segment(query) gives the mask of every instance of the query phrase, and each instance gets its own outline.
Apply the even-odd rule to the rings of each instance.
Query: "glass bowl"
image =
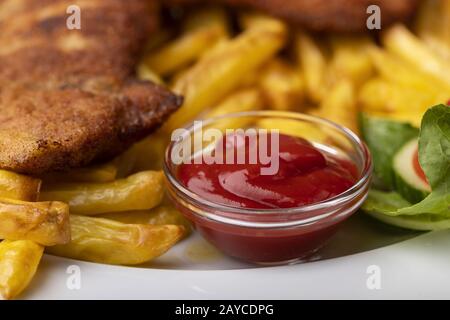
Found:
[[[212,244],[227,255],[249,262],[266,265],[288,264],[307,260],[311,255],[326,244],[342,222],[358,210],[367,196],[370,184],[372,171],[372,161],[368,149],[355,133],[348,129],[322,118],[293,112],[271,111],[253,111],[237,113],[193,123],[173,133],[173,138],[166,151],[164,166],[164,170],[168,186],[168,194],[182,214],[191,221],[198,232]],[[227,129],[246,129],[250,128],[276,130],[283,134],[305,138],[322,151],[352,161],[357,169],[357,181],[352,187],[338,195],[320,202],[297,207],[274,209],[252,209],[229,206],[207,200],[185,187],[177,178],[178,161],[174,161],[172,152],[184,143],[195,144],[193,137],[210,128],[218,129],[223,132]],[[208,148],[208,144],[204,142],[197,150]]]

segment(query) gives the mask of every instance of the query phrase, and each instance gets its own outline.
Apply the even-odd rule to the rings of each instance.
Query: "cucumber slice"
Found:
[[[405,144],[396,154],[393,159],[393,166],[396,190],[407,200],[413,203],[417,203],[423,200],[431,191],[429,184],[421,177],[414,166],[414,159],[417,153],[418,147],[418,139],[413,139]]]

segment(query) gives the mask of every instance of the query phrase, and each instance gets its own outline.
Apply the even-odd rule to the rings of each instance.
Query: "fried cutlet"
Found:
[[[366,9],[371,5],[376,5],[380,7],[382,27],[385,27],[395,22],[407,20],[414,13],[419,0],[214,0],[214,2],[225,3],[233,6],[248,7],[258,9],[274,15],[293,23],[315,31],[333,31],[344,32],[367,31],[366,21],[369,16]],[[169,0],[162,2],[177,5],[194,4],[206,1],[204,0]]]
[[[158,13],[155,1],[137,0],[0,0],[0,168],[33,175],[79,167],[115,156],[135,142],[155,130],[182,103],[181,98],[163,88],[152,83],[135,79],[134,72],[139,53],[146,39],[157,26]],[[66,9],[74,4],[81,9],[81,29],[69,30],[66,25],[67,18]]]

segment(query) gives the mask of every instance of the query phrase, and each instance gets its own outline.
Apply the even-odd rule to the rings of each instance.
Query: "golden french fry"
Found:
[[[51,202],[28,202],[17,200],[0,198],[0,239],[17,240],[31,240],[43,245],[52,245],[70,242],[69,213],[69,208],[65,203],[53,201]]]
[[[294,71],[294,67],[285,62],[280,59],[274,59],[263,67],[263,71],[260,80],[260,84],[263,94],[267,101],[269,107],[276,110],[301,110],[304,93],[304,86],[303,79],[298,71]]]
[[[390,92],[393,87],[390,83],[382,79],[374,78],[366,83],[360,90],[358,96],[358,101],[361,106],[361,109],[367,112],[373,111],[380,112],[394,112],[396,108],[389,99]]]
[[[262,105],[262,101],[260,95],[259,90],[254,88],[248,88],[237,91],[229,96],[216,106],[209,111],[205,113],[204,118],[209,118],[222,116],[233,113],[256,110],[260,109]]]
[[[314,102],[319,102],[324,98],[326,91],[326,73],[328,62],[324,53],[317,42],[309,35],[302,31],[298,31],[295,36],[295,55],[304,78],[306,91],[310,100]]]
[[[341,36],[333,35],[330,39],[332,50],[332,55],[328,75],[330,82],[335,83],[344,78],[351,80],[355,87],[359,86],[372,76],[373,72],[373,68],[372,61],[368,53],[368,49],[372,44],[371,40],[367,37],[359,36]]]
[[[161,78],[157,73],[150,69],[150,67],[143,63],[140,63],[137,68],[137,75],[140,80],[145,80],[150,81],[157,84],[164,85],[164,81]]]
[[[358,122],[357,118],[358,110],[355,95],[354,85],[348,80],[344,79],[332,86],[332,87],[325,98],[322,102],[319,109],[319,114],[323,117],[337,123],[350,129],[354,132],[358,133]]]
[[[271,18],[265,18],[264,22],[248,29],[235,38],[213,49],[207,53],[189,70],[178,79],[172,89],[185,97],[184,105],[173,114],[165,126],[165,130],[170,132],[188,122],[205,109],[212,106],[238,87],[241,82],[243,74],[248,74],[255,70],[274,55],[285,43],[287,30],[285,24],[278,20]]]
[[[0,243],[0,299],[11,299],[18,295],[26,288],[33,277],[38,265],[43,252],[43,247],[33,241],[27,240],[10,241],[6,240]],[[0,169],[0,196],[17,200],[30,201],[36,201],[40,190],[41,180],[29,177]],[[26,223],[30,221],[30,215],[39,214],[35,209],[22,213],[16,212],[15,208],[10,208],[11,212],[7,212],[6,206],[11,204],[10,200],[5,203],[0,204],[0,234],[5,236],[5,238],[20,239],[24,233],[24,238],[29,237],[35,240],[36,234],[34,235],[24,229]],[[39,237],[45,236],[47,231],[51,229],[47,224],[46,228],[40,228],[46,224],[39,226],[39,222],[35,221],[29,228],[29,230],[36,228]],[[67,233],[69,237],[69,225],[60,225]],[[68,221],[68,213],[65,221]]]
[[[163,188],[164,182],[163,173],[159,171],[144,171],[132,175],[126,178],[106,183],[56,183],[44,188],[40,196],[40,200],[53,200],[62,201],[70,205],[70,213],[85,215],[91,215],[108,212],[149,209],[158,205],[161,201],[164,193]]]
[[[260,74],[259,70],[255,70],[254,72],[251,72],[245,75],[242,75],[242,77],[240,85],[241,88],[255,87],[259,85],[260,75]]]
[[[417,90],[424,91],[434,94],[444,91],[450,91],[450,86],[441,80],[434,77],[418,69],[411,66],[411,65],[395,56],[381,49],[372,46],[368,52],[377,71],[382,77],[392,82],[405,86],[413,88]]]
[[[46,252],[56,255],[71,258],[101,263],[125,265],[130,265],[141,264],[159,256],[164,253],[174,245],[177,241],[181,239],[184,233],[184,227],[173,225],[162,225],[126,224],[107,219],[73,215],[70,218],[72,238],[70,243],[46,248]]]
[[[437,55],[422,41],[413,34],[403,25],[395,25],[383,34],[382,40],[387,50],[395,54],[420,70],[440,79],[448,85],[450,85],[450,62],[443,59]]]
[[[153,209],[137,211],[117,212],[103,214],[98,216],[99,217],[116,221],[123,223],[130,224],[141,224],[164,225],[182,225],[187,229],[185,230],[190,230],[191,226],[190,222],[174,207],[170,205],[161,205]]]
[[[136,149],[138,153],[134,168],[135,171],[150,170],[160,170],[162,167],[166,146],[167,148],[168,141],[167,137],[160,135],[153,135],[136,145]]]
[[[168,137],[158,132],[147,137],[134,145],[118,158],[118,177],[124,177],[133,172],[137,172],[151,170],[161,170],[164,159],[165,150],[168,143]]]
[[[28,285],[32,279],[36,271],[43,253],[44,248],[40,245],[28,240],[23,240],[13,241],[5,240],[0,243],[0,299],[11,299],[19,295]]]
[[[188,65],[196,60],[208,49],[212,47],[215,43],[228,37],[228,24],[225,11],[221,8],[214,7],[193,12],[186,23],[185,32],[178,38],[144,57],[143,62],[148,68],[163,76],[170,75]]]
[[[5,198],[9,198],[27,201],[36,201],[38,197],[40,189],[41,184],[41,180],[27,176],[4,170],[0,170],[0,197]]]
[[[422,38],[426,44],[428,46],[438,55],[443,59],[449,62],[450,58],[450,40],[448,43],[432,35],[426,35],[422,37]]]
[[[418,90],[414,87],[406,86],[396,83],[392,83],[380,78],[374,78],[366,83],[359,92],[358,101],[362,109],[367,112],[402,113],[409,113],[417,115],[422,115],[430,106],[448,101],[449,94],[444,91],[440,93],[432,93],[425,90]]]
[[[50,183],[61,182],[108,182],[113,181],[117,178],[118,168],[114,161],[103,164],[82,168],[73,169],[67,172],[60,172],[50,173],[43,176],[44,184]]]
[[[306,122],[301,122],[296,120],[284,119],[262,119],[257,122],[257,127],[262,129],[273,130],[279,130],[280,133],[284,134],[303,138],[313,142],[324,142],[327,138],[327,134],[320,129],[320,127],[314,125]]]
[[[204,114],[204,118],[208,119],[208,118],[224,116],[228,114],[262,109],[263,103],[259,90],[254,88],[248,88],[240,90],[229,96],[212,109]],[[216,121],[212,127],[225,132],[226,129],[232,129],[245,128],[251,118],[244,118],[240,119],[236,118],[234,119],[225,119]]]

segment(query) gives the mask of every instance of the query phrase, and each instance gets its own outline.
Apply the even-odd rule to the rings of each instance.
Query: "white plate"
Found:
[[[351,298],[355,299],[430,298],[450,298],[450,278],[448,272],[450,265],[450,231],[446,231],[423,234],[405,231],[384,225],[359,214],[350,219],[326,247],[313,258],[317,261],[297,265],[277,267],[256,267],[223,256],[195,234],[178,245],[165,255],[147,266],[135,267],[110,266],[55,257],[46,255],[30,287],[22,298],[27,299],[344,299]],[[379,275],[381,289],[374,288],[366,283],[374,284],[373,279]],[[80,288],[75,285],[74,278],[80,270]]]

